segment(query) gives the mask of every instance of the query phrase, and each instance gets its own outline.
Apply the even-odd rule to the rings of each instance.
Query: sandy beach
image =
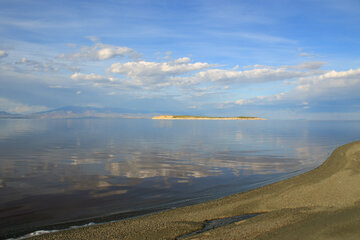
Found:
[[[30,239],[167,239],[294,239],[360,239],[360,189],[358,185],[360,181],[360,140],[337,148],[321,166],[309,172],[283,181],[246,192],[233,195],[213,201],[126,220],[82,228],[69,230],[38,236]],[[261,213],[245,220],[239,220],[218,228],[183,238],[183,236],[202,229],[208,220],[219,219],[256,213]]]

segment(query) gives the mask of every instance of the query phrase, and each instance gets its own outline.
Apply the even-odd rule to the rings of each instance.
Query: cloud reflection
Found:
[[[25,195],[49,194],[65,192],[82,191],[89,191],[93,195],[105,197],[111,195],[104,193],[104,189],[108,189],[114,193],[126,193],[124,187],[132,187],[145,182],[160,178],[164,182],[173,179],[172,183],[167,183],[166,188],[175,183],[182,184],[192,184],[197,179],[203,178],[232,177],[283,173],[296,170],[305,166],[312,164],[314,159],[323,159],[328,152],[300,142],[302,138],[298,138],[294,144],[299,147],[289,145],[288,139],[283,137],[262,135],[257,132],[256,136],[244,128],[238,129],[234,133],[227,131],[214,132],[219,139],[230,138],[229,144],[219,145],[211,138],[202,137],[203,132],[198,132],[194,139],[182,138],[189,133],[184,133],[177,139],[145,139],[141,134],[137,138],[129,139],[127,134],[118,138],[116,134],[122,133],[117,130],[112,134],[104,136],[110,132],[95,132],[95,137],[90,140],[84,129],[98,129],[92,121],[85,120],[73,121],[65,120],[50,122],[42,128],[30,121],[16,121],[3,123],[1,132],[7,139],[13,137],[13,141],[6,142],[10,147],[3,150],[0,163],[0,188],[9,190],[7,200],[21,199]],[[243,143],[252,146],[257,144],[266,147],[270,142],[273,149],[285,145],[287,149],[294,149],[294,151],[286,153],[287,157],[259,149],[247,150],[234,150],[244,148]],[[162,129],[166,132],[177,126],[161,122],[154,129]],[[56,128],[63,127],[63,135],[57,133],[56,138],[52,137],[54,124]],[[22,144],[18,150],[14,151],[18,144]],[[27,132],[26,136],[19,133]],[[153,185],[159,184],[156,180]]]
[[[155,122],[151,120],[130,120],[79,119],[75,120],[41,120],[1,121],[0,126],[0,210],[0,218],[15,222],[20,218],[38,222],[67,221],[72,219],[97,216],[120,211],[131,211],[140,207],[152,207],[156,204],[166,204],[198,197],[213,196],[220,193],[227,194],[243,190],[251,185],[266,181],[282,174],[287,174],[319,165],[338,142],[331,141],[338,138],[327,137],[328,131],[321,131],[315,134],[308,130],[308,123],[282,122],[281,126],[273,125],[271,121],[255,122],[192,121]],[[348,128],[347,137],[359,135],[350,125],[339,123],[336,127]],[[317,123],[311,123],[312,129],[316,129]]]

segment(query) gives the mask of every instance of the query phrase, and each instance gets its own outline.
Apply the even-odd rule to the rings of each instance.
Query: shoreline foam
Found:
[[[158,213],[117,222],[75,229],[37,236],[30,239],[173,239],[202,229],[206,221],[248,214],[264,213],[255,217],[242,221],[237,222],[192,236],[186,239],[330,239],[360,239],[360,230],[358,224],[360,220],[360,189],[357,185],[360,181],[360,140],[337,148],[322,165],[311,171],[298,176],[246,192],[191,206],[179,208]]]

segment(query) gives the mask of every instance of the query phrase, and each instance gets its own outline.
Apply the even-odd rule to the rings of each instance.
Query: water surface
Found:
[[[80,220],[90,221],[93,217],[106,216],[114,214],[118,217],[129,216],[143,212],[195,203],[250,189],[307,171],[321,164],[335,148],[351,141],[358,140],[360,135],[360,121],[272,121],[176,120],[120,119],[28,120],[0,120],[0,237],[3,238],[39,229],[49,225]]]

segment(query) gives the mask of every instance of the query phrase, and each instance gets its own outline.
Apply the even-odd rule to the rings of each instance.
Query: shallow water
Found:
[[[0,238],[8,237],[42,228],[43,226],[78,220],[91,221],[86,219],[114,214],[118,218],[122,216],[130,216],[154,210],[190,204],[215,198],[246,190],[301,173],[320,165],[336,147],[360,138],[360,121],[249,121],[173,120],[123,119],[25,120],[21,120],[0,120]]]

